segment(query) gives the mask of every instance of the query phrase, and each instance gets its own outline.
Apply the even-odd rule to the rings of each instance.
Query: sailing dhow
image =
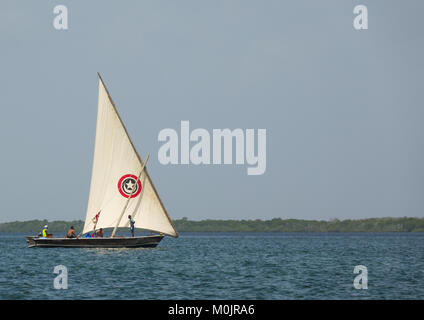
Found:
[[[149,156],[143,161],[135,148],[112,99],[99,73],[99,79],[97,120],[95,144],[90,190],[85,222],[82,234],[88,234],[102,228],[114,228],[111,237],[105,238],[88,238],[84,237],[72,238],[27,237],[28,247],[104,247],[108,248],[131,247],[155,247],[165,235],[178,237],[178,233],[157,192],[149,175],[146,165]],[[133,227],[159,233],[155,235],[132,237],[116,237],[117,227],[130,227],[130,221],[127,217],[129,214],[135,222]]]

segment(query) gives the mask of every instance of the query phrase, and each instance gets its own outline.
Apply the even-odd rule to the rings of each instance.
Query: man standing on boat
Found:
[[[128,217],[128,218],[130,221],[130,225],[132,237],[134,237],[134,226],[135,222],[132,218],[130,214]]]

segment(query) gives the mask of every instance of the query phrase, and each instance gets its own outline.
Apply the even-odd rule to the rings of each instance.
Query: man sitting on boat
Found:
[[[45,225],[42,231],[42,237],[47,237],[48,233],[48,225]]]
[[[104,233],[103,232],[102,228],[98,229],[100,230],[97,230],[95,235],[97,236],[95,237],[103,238]]]
[[[45,225],[43,228],[43,229],[40,236],[45,238],[49,237],[48,238],[52,237],[52,234],[49,234],[48,231],[48,225]]]
[[[66,238],[77,238],[77,235],[76,234],[73,226],[71,226],[66,236]]]

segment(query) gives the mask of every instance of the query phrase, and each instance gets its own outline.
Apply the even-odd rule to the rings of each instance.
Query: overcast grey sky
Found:
[[[96,72],[100,71],[141,157],[151,154],[149,164],[150,174],[172,218],[207,219],[269,219],[274,217],[307,219],[354,218],[393,216],[424,216],[423,84],[424,66],[424,1],[318,1],[312,0],[268,1],[29,1],[3,0],[0,5],[0,82],[1,104],[0,129],[1,158],[0,175],[0,221],[39,219],[84,219],[87,205],[94,144],[98,83]],[[267,170],[263,176],[247,176],[246,166],[228,165],[161,165],[156,157],[159,149],[158,134],[164,127],[179,130],[181,120],[189,120],[191,129],[262,128],[267,129]],[[358,4],[367,5],[369,13],[369,29],[360,31],[353,29],[353,8]],[[53,7],[59,4],[68,6],[69,30],[57,31],[53,26]]]

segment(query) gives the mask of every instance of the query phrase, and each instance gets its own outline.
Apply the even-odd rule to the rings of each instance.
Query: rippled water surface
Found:
[[[67,248],[28,248],[23,234],[0,234],[0,299],[424,299],[424,234],[386,233],[379,234],[255,233],[182,233],[178,239],[166,237],[155,249],[89,249]],[[368,270],[368,290],[356,290],[353,286],[353,281],[356,276],[353,271],[356,265],[365,265]],[[53,282],[56,275],[53,271],[56,265],[65,265],[68,271],[68,290],[54,290]]]

